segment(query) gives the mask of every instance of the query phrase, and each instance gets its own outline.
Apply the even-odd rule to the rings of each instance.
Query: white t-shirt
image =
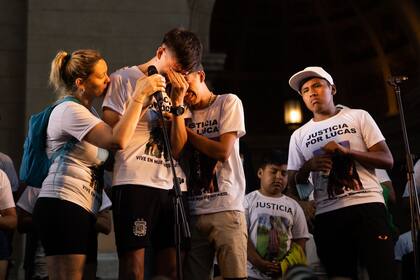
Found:
[[[400,235],[395,245],[394,250],[394,259],[400,261],[402,261],[402,257],[407,254],[413,252],[413,243],[412,241],[411,230]]]
[[[310,159],[315,155],[320,155],[324,153],[322,147],[331,141],[333,141],[357,151],[365,152],[374,145],[384,140],[382,133],[370,115],[365,110],[352,109],[340,106],[341,109],[339,113],[325,120],[316,122],[311,120],[292,134],[289,146],[288,170],[298,171],[306,161]],[[314,197],[316,204],[316,214],[319,214],[349,206],[366,203],[376,202],[385,203],[382,194],[382,189],[376,177],[374,169],[370,169],[351,159],[349,157],[337,156],[336,161],[333,157],[333,168],[330,173],[329,177],[321,176],[321,172],[311,172],[310,179],[314,187]],[[351,187],[345,187],[340,183],[332,183],[339,182],[338,180],[350,182]]]
[[[378,178],[379,183],[390,182],[391,180],[386,170],[382,169],[375,169],[375,173],[377,178]]]
[[[19,199],[17,203],[17,206],[25,211],[30,214],[32,214],[35,206],[36,201],[40,193],[41,189],[29,186],[27,186]],[[100,208],[98,212],[105,210],[111,207],[113,205],[112,204],[109,198],[106,194],[105,191],[102,191],[102,203]]]
[[[413,176],[416,187],[416,191],[419,196],[420,194],[420,160],[417,160],[417,161],[413,168],[414,173]],[[407,181],[404,192],[402,196],[403,197],[409,197],[408,183]]]
[[[136,127],[135,132],[129,144],[124,150],[120,150],[116,152],[112,185],[115,186],[128,184],[141,185],[167,190],[173,188],[173,175],[170,166],[168,155],[165,154],[164,140],[159,118],[159,113],[154,106],[149,106],[143,116],[139,121]],[[120,115],[124,114],[131,99],[138,79],[144,76],[137,66],[132,66],[121,69],[115,72],[110,76],[111,82],[104,100],[102,107],[107,107],[114,111]],[[178,178],[183,178],[184,183],[181,184],[181,190],[186,191],[185,176],[178,163],[174,160],[176,174]],[[170,103],[165,97],[165,107],[170,106]],[[168,129],[168,135],[171,130]]]
[[[303,210],[296,201],[284,195],[280,197],[271,197],[265,196],[257,190],[246,195],[244,202],[245,214],[248,227],[248,236],[260,256],[269,261],[280,260],[284,257],[290,248],[292,239],[310,238],[305,217]],[[258,279],[273,279],[262,273],[248,261],[248,276]]]
[[[201,153],[190,144],[186,147],[183,159],[186,163],[187,184],[189,189],[189,202],[192,215],[198,215],[231,210],[243,211],[243,200],[245,192],[245,179],[244,172],[239,152],[239,138],[245,135],[245,130],[243,109],[241,100],[235,94],[225,94],[217,96],[214,102],[210,107],[200,110],[195,110],[191,112],[191,118],[186,118],[186,126],[198,134],[214,140],[218,140],[220,135],[230,132],[236,132],[237,137],[235,141],[233,149],[228,159],[224,162],[220,162]]]
[[[13,198],[10,182],[8,178],[8,177],[4,171],[0,169],[0,210],[2,210],[15,207],[15,204]]]
[[[16,205],[20,208],[27,212],[27,213],[32,214],[35,206],[35,204],[41,190],[41,188],[37,188],[29,186],[27,186],[21,195]]]
[[[85,107],[83,105],[70,101],[66,101],[56,106],[51,113],[47,131],[47,154],[51,157],[53,153],[68,142],[73,137],[79,140],[69,152],[57,157],[50,167],[48,175],[42,184],[42,188],[39,197],[49,197],[62,199],[77,204],[91,213],[96,214],[101,204],[102,190],[98,187],[97,182],[94,178],[94,173],[93,169],[103,164],[108,156],[108,151],[97,147],[83,140],[86,134],[95,126],[102,121]]]
[[[0,169],[4,171],[7,175],[11,185],[12,191],[13,192],[17,191],[19,187],[19,182],[15,168],[13,162],[9,156],[5,154],[0,152]]]

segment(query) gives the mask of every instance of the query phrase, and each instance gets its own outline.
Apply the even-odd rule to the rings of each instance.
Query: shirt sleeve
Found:
[[[15,207],[15,204],[13,198],[10,182],[6,174],[3,170],[0,170],[0,210],[2,210]]]
[[[31,214],[33,213],[33,210],[35,206],[35,204],[41,189],[36,188],[29,186],[27,186],[18,201],[17,204],[18,207]]]
[[[296,130],[292,135],[290,139],[289,146],[288,160],[287,169],[290,170],[297,171],[301,168],[305,161],[303,154],[300,150],[299,146],[297,144],[298,133],[297,135],[298,130]]]
[[[386,170],[382,169],[375,169],[375,172],[377,177],[379,181],[379,183],[381,183],[391,181],[391,180]]]
[[[128,89],[124,86],[121,75],[113,73],[110,77],[110,82],[101,108],[108,108],[114,111],[120,115],[123,115],[126,109],[126,104],[128,100]]]
[[[17,191],[19,187],[19,182],[15,168],[13,162],[9,156],[5,154],[1,153],[0,154],[0,166],[1,164],[0,169],[2,169],[6,174],[9,180],[11,185],[12,191],[13,192]]]
[[[82,141],[86,134],[95,126],[103,121],[97,117],[90,112],[87,108],[79,104],[72,102],[65,102],[67,106],[64,108],[63,113],[61,120],[61,128],[62,130],[76,138],[77,140]]]
[[[223,103],[221,111],[222,113],[220,120],[220,134],[231,132],[237,132],[238,139],[246,134],[245,130],[244,113],[242,103],[240,99],[236,95],[232,94],[228,94],[225,101]]]
[[[368,149],[369,148],[370,148],[374,145],[380,142],[385,140],[385,139],[376,123],[369,113],[363,110],[360,110],[361,114],[361,121],[360,126],[363,139]]]

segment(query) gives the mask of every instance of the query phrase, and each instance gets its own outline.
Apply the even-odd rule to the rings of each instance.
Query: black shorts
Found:
[[[44,248],[46,256],[58,255],[79,254],[87,255],[92,254],[92,250],[93,244],[91,244],[93,239],[96,235],[95,227],[94,227],[96,220],[95,216],[76,204],[63,200],[55,198],[49,198],[41,197],[36,202],[33,214],[33,221],[39,237]]]
[[[381,203],[366,203],[347,207],[321,214],[315,216],[315,221],[314,238],[316,243],[317,253],[327,272],[329,277],[349,277],[353,279],[357,279],[357,267],[359,263],[368,270],[369,278],[372,280],[379,279],[383,280],[390,279],[395,279],[394,248],[391,231],[387,222],[386,211],[385,205]]]
[[[13,231],[4,230],[0,230],[0,260],[9,260],[11,256],[12,252],[12,247]]]
[[[174,215],[171,191],[150,187],[138,185],[120,185],[112,187],[113,218],[115,235],[117,250],[119,254],[151,246],[157,250],[175,246],[174,229]],[[183,195],[183,201],[184,209],[188,209],[187,205],[186,195]],[[188,217],[188,210],[185,211]]]

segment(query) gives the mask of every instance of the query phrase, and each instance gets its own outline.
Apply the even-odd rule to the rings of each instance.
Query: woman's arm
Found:
[[[133,135],[141,114],[142,112],[144,100],[149,96],[158,91],[165,91],[165,79],[160,75],[156,74],[148,77],[143,77],[137,80],[136,87],[133,96],[128,105],[124,115],[116,117],[117,113],[109,110],[104,117],[104,122],[99,123],[86,134],[84,140],[96,146],[107,149],[123,149],[127,146]]]

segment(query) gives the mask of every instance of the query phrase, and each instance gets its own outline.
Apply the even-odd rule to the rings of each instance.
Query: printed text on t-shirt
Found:
[[[341,124],[337,124],[330,127],[325,128],[316,132],[309,134],[307,138],[305,144],[307,148],[310,145],[316,144],[317,142],[321,142],[325,140],[331,139],[337,136],[338,135],[350,134],[355,134],[356,132],[356,128],[349,128],[349,126],[345,123]]]
[[[189,124],[188,125],[189,128],[194,130],[195,129],[197,134],[203,135],[205,134],[209,134],[219,132],[218,123],[218,121],[214,119],[215,120],[208,120],[201,122],[193,122]]]

